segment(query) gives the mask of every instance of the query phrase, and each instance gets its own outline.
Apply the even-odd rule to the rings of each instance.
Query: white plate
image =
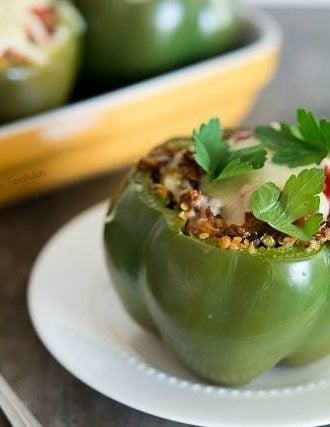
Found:
[[[123,310],[114,292],[106,271],[102,248],[102,229],[106,206],[101,205],[83,214],[66,225],[48,244],[41,253],[32,272],[28,296],[29,311],[36,330],[44,344],[59,362],[74,375],[93,388],[107,396],[131,407],[161,417],[194,425],[211,426],[309,426],[324,425],[330,422],[330,357],[303,368],[276,368],[244,388],[232,389],[205,384],[183,369],[171,355],[161,341],[138,326]]]

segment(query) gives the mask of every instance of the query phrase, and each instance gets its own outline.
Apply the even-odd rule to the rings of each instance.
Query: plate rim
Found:
[[[254,423],[226,423],[197,421],[195,416],[180,416],[169,413],[165,415],[160,413],[156,408],[151,408],[132,400],[120,397],[115,393],[112,395],[101,386],[82,375],[81,371],[76,367],[52,345],[39,321],[36,308],[34,301],[34,292],[36,292],[36,278],[39,269],[51,248],[55,246],[58,240],[67,233],[70,232],[71,227],[78,222],[82,222],[94,214],[101,215],[105,215],[108,204],[106,202],[102,202],[82,212],[70,220],[56,231],[43,247],[39,253],[35,261],[29,277],[27,292],[27,302],[28,312],[34,329],[40,341],[54,359],[68,372],[85,384],[102,395],[126,406],[150,415],[175,422],[184,423],[199,426],[206,426],[210,427],[221,426],[230,426],[234,427],[245,426],[257,426],[262,424]],[[330,422],[330,406],[327,414],[314,420],[312,424],[306,421],[290,422],[278,424],[267,423],[268,427],[274,426],[307,427],[318,425],[325,425]],[[328,380],[322,388],[324,390],[330,391],[330,383]],[[267,393],[267,398],[272,399],[276,398],[276,394]],[[258,394],[261,399],[265,393],[261,391],[261,393],[255,393],[254,399]],[[230,389],[233,397],[235,397],[235,389]],[[288,388],[287,397],[289,398],[291,393],[290,388]],[[300,385],[295,388],[299,391]],[[170,374],[164,374],[170,377]]]

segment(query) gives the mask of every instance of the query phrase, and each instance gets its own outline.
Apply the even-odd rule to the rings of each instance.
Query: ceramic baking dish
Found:
[[[237,126],[250,110],[260,92],[273,76],[278,60],[281,43],[281,32],[276,23],[268,14],[254,10],[245,15],[246,32],[244,45],[228,53],[118,90],[64,107],[51,112],[0,127],[0,204],[4,205],[29,196],[38,194],[61,185],[128,165],[152,147],[170,136],[189,134],[196,125],[214,116],[220,116],[225,126]]]

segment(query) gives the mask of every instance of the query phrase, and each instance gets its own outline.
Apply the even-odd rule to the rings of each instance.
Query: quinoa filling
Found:
[[[319,230],[309,242],[304,242],[274,229],[269,225],[254,217],[251,212],[245,212],[245,222],[239,225],[227,222],[221,212],[221,203],[217,199],[207,196],[202,189],[202,180],[205,174],[195,160],[192,144],[185,140],[181,141],[177,140],[155,148],[145,157],[141,159],[137,166],[138,170],[149,173],[152,180],[149,190],[163,201],[167,208],[176,211],[179,217],[185,221],[183,232],[188,236],[200,239],[219,246],[224,249],[235,250],[247,250],[252,253],[261,248],[290,248],[297,247],[311,251],[318,250],[325,242],[330,241],[330,215],[323,221]],[[236,134],[237,140],[247,137],[251,134],[244,131]]]

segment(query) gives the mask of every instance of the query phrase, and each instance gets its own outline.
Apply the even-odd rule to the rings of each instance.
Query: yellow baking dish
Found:
[[[254,10],[246,14],[246,44],[231,52],[118,90],[47,113],[0,127],[0,204],[5,204],[40,193],[67,183],[122,167],[133,162],[152,147],[171,135],[186,135],[199,123],[213,116],[220,116],[225,126],[237,126],[250,110],[258,95],[274,74],[278,60],[281,43],[281,32],[275,21],[266,13]]]

